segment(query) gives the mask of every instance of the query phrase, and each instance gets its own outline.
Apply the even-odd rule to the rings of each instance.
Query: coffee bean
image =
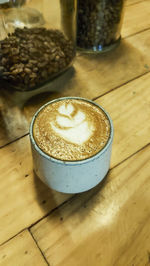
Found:
[[[124,0],[93,0],[91,3],[87,0],[78,0],[78,15],[77,38],[77,45],[82,48],[93,49],[99,50],[106,46],[114,43],[117,39],[119,35],[119,29],[121,21],[123,4]]]
[[[16,68],[15,65],[11,67],[10,70],[11,71],[12,71]]]
[[[40,68],[44,68],[45,67],[47,63],[45,62],[40,62],[42,63],[38,63],[38,67]]]
[[[58,55],[57,56],[56,54],[55,61],[59,61],[60,60],[60,56]]]
[[[61,32],[57,30],[50,30],[42,28],[29,28],[31,29],[25,28],[21,29],[17,28],[13,33],[8,35],[8,38],[0,42],[0,73],[1,79],[8,81],[16,88],[24,90],[28,90],[34,88],[35,86],[39,86],[53,77],[54,73],[57,74],[69,65],[73,58],[75,54],[73,45],[71,41],[67,40]]]
[[[65,56],[64,52],[60,51],[59,51],[58,55],[61,57],[65,57]]]
[[[31,73],[30,76],[31,79],[33,79],[37,77],[37,74],[35,73]]]
[[[11,50],[10,50],[12,55],[18,55],[19,53],[19,49],[17,48],[11,48]]]
[[[21,68],[16,68],[18,69],[14,69],[11,73],[13,74],[11,75],[16,75],[22,72],[24,70]]]
[[[34,67],[33,69],[33,73],[34,71],[35,73],[39,71],[40,70],[36,67]]]
[[[51,47],[49,43],[48,42],[44,42],[44,45],[49,48]]]
[[[26,63],[28,60],[28,58],[26,57],[22,57],[20,58],[23,63]]]
[[[35,60],[29,60],[29,63],[35,65],[37,64],[37,61]]]
[[[7,63],[8,61],[4,56],[1,61],[1,64],[5,66]]]
[[[32,70],[33,65],[30,63],[26,64],[27,69],[28,68],[31,68]]]
[[[24,43],[20,43],[20,47],[22,48],[26,48],[26,45]]]
[[[50,47],[54,47],[55,45],[55,43],[54,42],[50,42]]]
[[[32,73],[31,69],[26,67],[25,69],[24,67],[24,72],[28,74]]]
[[[56,52],[57,48],[55,47],[56,48],[52,48],[51,51],[52,54]]]
[[[19,64],[15,64],[14,66],[14,70],[16,68],[20,69],[18,68],[24,68],[24,64],[20,63]]]
[[[29,51],[31,55],[34,54],[32,55],[38,56],[39,52],[36,48],[30,48],[29,46]]]

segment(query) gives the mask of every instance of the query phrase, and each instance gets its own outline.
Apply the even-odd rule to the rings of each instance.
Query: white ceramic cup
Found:
[[[32,120],[30,127],[30,139],[32,151],[33,159],[33,164],[34,170],[37,176],[47,185],[51,188],[57,191],[65,193],[78,193],[86,191],[94,187],[103,180],[109,170],[112,145],[113,137],[113,126],[112,121],[109,115],[101,106],[94,102],[87,99],[82,98],[78,97],[65,97],[63,98],[59,98],[55,100],[49,102],[42,106],[35,114]],[[79,161],[65,161],[58,159],[56,159],[48,155],[41,150],[36,143],[33,136],[33,128],[34,122],[40,111],[46,106],[54,102],[59,101],[65,99],[77,99],[86,101],[98,107],[103,110],[109,121],[110,125],[110,135],[107,143],[104,148],[95,155],[87,159]]]

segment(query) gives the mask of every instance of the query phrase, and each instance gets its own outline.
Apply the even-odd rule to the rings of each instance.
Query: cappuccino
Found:
[[[39,148],[45,153],[51,157],[59,160],[66,161],[79,161],[90,158],[100,152],[104,148],[108,141],[110,136],[110,123],[108,118],[103,110],[98,106],[88,101],[81,99],[76,98],[72,99],[61,99],[57,101],[54,101],[47,105],[39,111],[34,121],[33,128],[33,136],[36,143]]]

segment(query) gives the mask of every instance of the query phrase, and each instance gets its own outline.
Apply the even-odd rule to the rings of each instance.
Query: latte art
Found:
[[[98,107],[90,103],[83,100],[73,99],[67,99],[54,102],[48,105],[41,110],[35,120],[33,128],[33,135],[36,142],[40,149],[49,155],[55,158],[62,160],[71,161],[82,160],[90,157],[99,152],[106,144],[108,140],[110,133],[110,125],[108,119],[103,111]]]
[[[50,122],[50,124],[55,133],[59,135],[60,137],[65,139],[66,141],[77,144],[82,144],[88,140],[91,136],[93,132],[94,128],[91,121],[91,123],[89,123],[86,119],[86,115],[83,111],[79,110],[75,110],[75,108],[72,104],[68,103],[70,104],[64,104],[58,108],[58,114],[56,117],[56,122]],[[74,115],[72,114],[75,113]]]

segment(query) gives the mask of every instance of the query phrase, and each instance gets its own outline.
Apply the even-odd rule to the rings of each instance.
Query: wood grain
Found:
[[[121,32],[123,38],[136,33],[144,30],[149,28],[150,26],[150,18],[149,20],[150,14],[150,2],[149,0],[147,1],[141,1],[136,3],[136,4],[125,7],[124,20],[125,27],[124,25]],[[141,11],[142,9],[142,13]]]
[[[0,265],[3,266],[27,266],[31,265],[46,266],[47,264],[41,253],[37,247],[33,239],[30,234],[26,229],[25,231],[21,233],[2,246],[0,248]]]
[[[0,184],[0,204],[1,208],[0,217],[0,228],[5,223],[5,227],[0,234],[0,243],[5,241],[20,231],[34,223],[40,219],[69,198],[72,195],[67,195],[55,192],[49,189],[34,176],[29,140],[28,136],[27,136],[11,144],[0,150],[0,156],[1,160],[0,169]],[[103,106],[110,114],[113,119],[115,130],[115,135],[113,147],[111,166],[112,167],[119,163],[150,142],[150,94],[149,88],[150,78],[150,72],[148,74],[100,98],[97,102]]]
[[[112,156],[112,160],[111,167],[113,167],[120,162],[124,160],[122,159],[128,157],[149,143],[150,143],[150,85],[150,72],[140,78],[135,80],[124,86],[115,90],[112,92],[98,99],[97,102],[105,108],[110,114],[114,123],[115,132],[114,137]]]
[[[81,194],[57,210],[51,215],[43,220],[32,228],[32,232],[35,238],[47,259],[50,264],[54,266],[90,266],[92,265],[97,266],[101,265],[110,266],[132,266],[130,265],[139,266],[149,265],[150,239],[149,229],[150,219],[150,210],[149,206],[150,196],[150,166],[149,162],[150,146],[148,147],[123,163],[111,171],[104,182],[93,190],[85,193]]]
[[[136,4],[143,1],[143,0],[127,0],[125,2],[126,7],[127,6],[131,5]],[[145,1],[150,1],[148,0],[144,0]]]
[[[50,211],[63,202],[68,199],[69,195],[54,192],[46,187],[39,179],[34,176],[33,171],[32,161],[29,140],[28,142],[28,136],[0,150],[0,156],[1,160],[0,167],[0,180],[1,184],[0,189],[0,204],[1,208],[0,217],[0,228],[2,228],[0,234],[0,244],[7,240],[25,228],[29,227],[33,223],[34,223]]]

